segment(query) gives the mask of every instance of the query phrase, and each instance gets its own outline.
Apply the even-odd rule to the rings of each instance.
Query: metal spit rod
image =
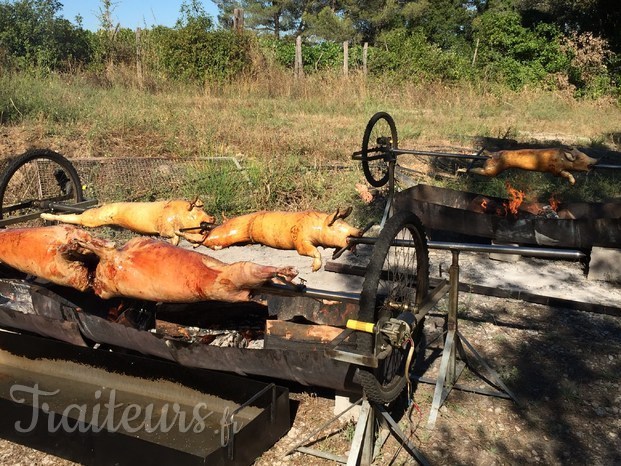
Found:
[[[275,295],[292,296],[302,296],[310,298],[330,300],[334,300],[357,303],[360,299],[360,293],[323,290],[312,288],[308,288],[304,286],[285,284],[276,284],[272,283],[261,287],[257,290],[264,293]]]
[[[506,254],[515,254],[523,256],[567,260],[581,260],[588,256],[579,250],[562,250],[550,248],[527,247],[503,245],[486,245],[470,243],[446,242],[429,241],[427,246],[431,249],[445,250],[463,252],[472,252]],[[300,295],[311,298],[358,302],[360,298],[359,293],[320,290],[301,286],[282,284],[272,284],[261,287],[259,290],[266,293],[289,296]],[[372,237],[348,237],[349,245],[359,244],[374,245],[378,238]],[[393,240],[391,246],[402,247],[415,247],[415,242],[408,240]]]
[[[490,158],[490,156],[480,155],[481,151],[475,154],[465,154],[444,152],[424,151],[418,150],[400,149],[390,149],[394,154],[399,155],[408,154],[413,155],[430,156],[445,157],[466,159],[471,160],[486,160]]]
[[[405,154],[425,156],[452,158],[471,160],[486,160],[491,157],[487,155],[481,155],[482,151],[480,151],[475,154],[465,154],[445,152],[424,151],[420,150],[402,149],[397,148],[393,149],[378,148],[376,149],[369,149],[365,158],[370,161],[374,160],[385,159],[387,155],[396,156]],[[591,169],[621,169],[621,164],[598,164],[600,163],[588,167]],[[358,161],[362,160],[362,155],[363,151],[357,151],[352,154],[352,159]],[[370,153],[376,153],[376,155],[370,155]]]
[[[430,249],[449,250],[453,250],[469,252],[477,252],[507,254],[515,254],[524,256],[554,259],[560,259],[579,260],[587,257],[585,253],[577,250],[562,250],[550,248],[527,247],[503,245],[488,245],[468,243],[428,241],[428,246]],[[363,237],[359,238],[355,237],[348,237],[350,244],[361,244],[374,245],[377,239],[373,238]],[[393,240],[392,245],[399,247],[414,247],[414,242],[407,240]]]
[[[405,154],[427,156],[432,156],[454,158],[472,160],[486,160],[490,158],[489,156],[481,155],[481,151],[475,154],[465,154],[457,153],[439,152],[404,149],[393,149],[377,148],[368,150],[365,159],[370,161],[374,160],[385,159],[387,155],[396,156]],[[363,151],[357,151],[352,154],[352,159],[358,161],[362,160]],[[376,155],[370,155],[370,153],[376,153]]]

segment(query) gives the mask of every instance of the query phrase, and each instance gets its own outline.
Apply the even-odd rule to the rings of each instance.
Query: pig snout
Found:
[[[332,225],[324,230],[323,244],[324,246],[339,247],[344,247],[348,246],[347,239],[349,237],[357,237],[361,236],[362,232],[360,229],[353,227],[345,222],[340,220],[338,220]]]
[[[579,171],[587,171],[594,165],[598,162],[598,159],[593,158],[582,152],[576,149],[572,149],[564,152],[567,168]]]

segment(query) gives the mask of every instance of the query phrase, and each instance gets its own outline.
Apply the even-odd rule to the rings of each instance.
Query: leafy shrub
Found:
[[[612,81],[608,71],[607,63],[612,56],[606,40],[589,32],[581,33],[574,32],[564,38],[563,47],[570,57],[568,73],[568,82],[575,86],[577,95],[595,98],[601,97],[612,91]]]
[[[302,59],[305,72],[321,71],[328,70],[342,70],[344,55],[342,43],[338,43],[323,41],[318,43],[303,43],[302,48]],[[276,39],[271,36],[264,36],[259,39],[259,44],[262,52],[274,62],[280,66],[292,69],[295,61],[295,42],[293,38],[283,39]],[[363,53],[361,45],[349,46],[349,64],[350,68],[358,68],[362,66],[362,57]]]
[[[251,62],[250,54],[252,41],[252,36],[248,34],[241,34],[230,31],[210,31],[195,27],[191,25],[178,29],[160,27],[153,31],[157,35],[158,51],[158,60],[161,68],[172,78],[190,82],[223,81],[229,80],[249,69]]]
[[[421,30],[409,32],[404,29],[398,29],[386,33],[380,40],[378,45],[369,51],[369,68],[372,73],[379,74],[388,73],[399,77],[404,80],[425,81],[437,78],[444,80],[455,80],[468,77],[470,73],[470,66],[467,58],[452,51],[443,51],[439,46],[429,43]]]
[[[0,2],[0,43],[5,54],[12,57],[11,64],[22,69],[36,68],[45,71],[65,69],[75,62],[84,63],[90,60],[90,51],[87,32],[57,15],[61,7],[60,3],[54,0],[19,0],[14,2]]]
[[[491,10],[484,13],[474,20],[473,25],[475,35],[480,41],[478,57],[478,66],[482,75],[491,77],[507,84],[513,89],[519,89],[528,84],[542,83],[548,75],[566,70],[570,60],[561,46],[560,39],[560,33],[554,24],[540,23],[532,29],[522,27],[520,15],[516,12]]]

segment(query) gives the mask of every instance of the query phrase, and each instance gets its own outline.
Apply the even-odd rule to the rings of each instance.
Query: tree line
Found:
[[[215,0],[219,11],[217,21],[206,13],[200,0],[187,0],[182,3],[177,21],[173,27],[155,26],[134,30],[115,25],[112,20],[115,3],[111,0],[101,0],[99,14],[100,28],[95,32],[84,29],[80,17],[71,21],[60,16],[62,5],[58,0],[1,0],[0,5],[0,66],[5,70],[26,70],[39,72],[97,70],[114,65],[139,63],[141,69],[160,79],[196,82],[231,80],[240,75],[256,75],[266,66],[293,67],[295,56],[295,38],[301,36],[304,42],[303,59],[305,73],[335,71],[342,68],[344,40],[349,43],[348,58],[351,70],[361,66],[363,44],[368,44],[368,75],[405,81],[423,82],[431,80],[453,82],[468,80],[497,82],[516,90],[526,86],[540,86],[571,91],[578,96],[618,95],[621,85],[621,9],[610,0],[465,0]],[[244,9],[245,31],[236,31],[231,28],[234,8]]]

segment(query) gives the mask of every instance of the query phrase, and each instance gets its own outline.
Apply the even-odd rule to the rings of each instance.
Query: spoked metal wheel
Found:
[[[372,116],[365,129],[362,145],[361,156],[361,160],[363,171],[368,182],[375,187],[380,187],[385,185],[389,179],[389,165],[395,161],[395,155],[389,151],[392,149],[397,149],[397,132],[395,123],[393,119],[388,113],[383,112],[379,112]]]
[[[402,320],[412,320],[417,308],[426,296],[429,288],[429,267],[428,250],[423,225],[416,215],[410,212],[399,212],[388,220],[377,239],[365,276],[360,302],[359,320],[378,323],[384,322],[391,318],[398,318]],[[416,347],[422,337],[423,319],[412,323],[412,339],[402,346],[390,348],[385,336],[380,333],[375,335],[362,333],[357,334],[358,350],[363,353],[388,354],[379,361],[379,367],[374,370],[362,368],[358,372],[359,379],[369,399],[381,403],[390,403],[402,392],[407,380],[407,359],[412,345]]]
[[[38,216],[43,212],[49,211],[50,203],[74,204],[84,200],[80,179],[73,165],[63,156],[53,151],[45,149],[36,149],[28,151],[10,163],[0,178],[0,219],[5,226],[11,224],[20,223],[20,226],[37,226],[45,224]]]

